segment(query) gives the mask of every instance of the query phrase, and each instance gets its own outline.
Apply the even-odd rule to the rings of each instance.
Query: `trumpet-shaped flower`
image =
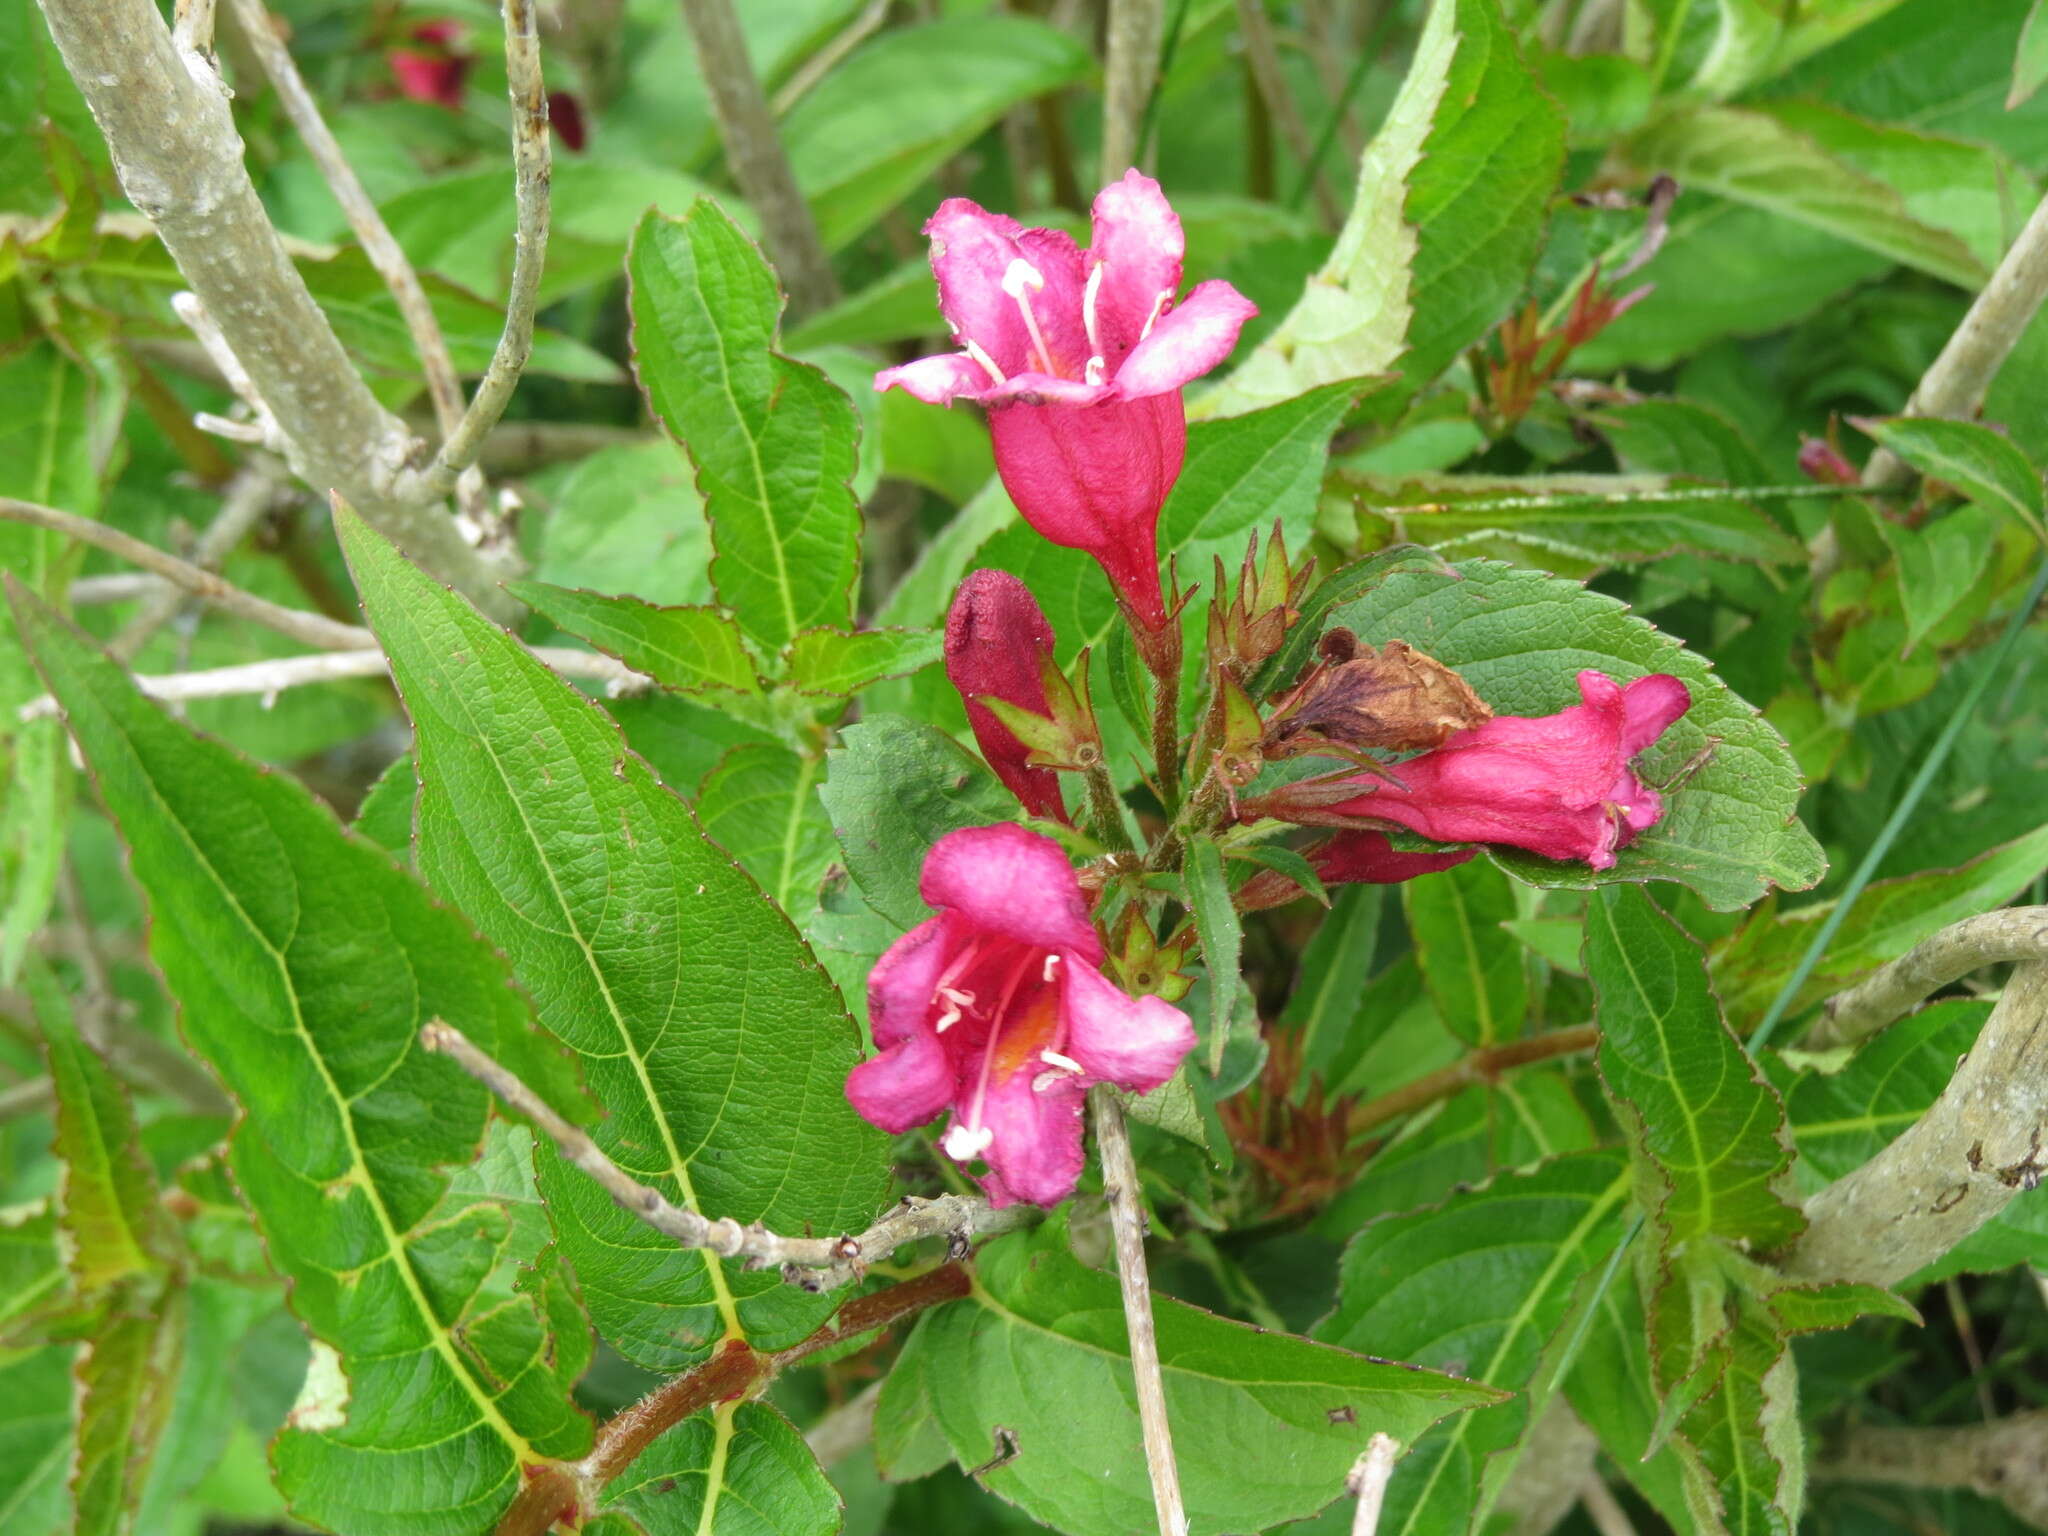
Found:
[[[1617,849],[1656,823],[1664,810],[1661,796],[1638,779],[1630,763],[1690,707],[1690,696],[1680,679],[1663,673],[1639,678],[1623,687],[1596,670],[1577,674],[1582,703],[1545,717],[1497,716],[1392,769],[1400,782],[1360,778],[1370,792],[1332,807],[1337,812],[1394,823],[1436,841],[1489,843],[1520,847],[1554,860],[1584,862],[1596,870],[1613,866]]]
[[[1087,1087],[1102,1080],[1142,1094],[1166,1082],[1196,1041],[1188,1016],[1156,997],[1129,997],[1100,972],[1104,953],[1072,868],[1056,842],[1019,826],[999,825],[954,831],[935,843],[923,867],[920,892],[937,914],[900,937],[874,966],[868,988],[870,1025],[879,1053],[852,1070],[845,1092],[856,1111],[883,1130],[898,1134],[950,1110],[951,1123],[940,1145],[957,1163],[985,1163],[984,1187],[996,1205],[1025,1201],[1050,1206],[1072,1194],[1083,1167],[1082,1114]]]
[[[1156,183],[1133,170],[1097,195],[1087,250],[1061,231],[1024,227],[964,199],[947,199],[926,225],[940,308],[962,349],[881,371],[876,388],[900,387],[933,404],[964,398],[988,406],[996,463],[1007,490],[1030,526],[1056,544],[1085,551],[1101,563],[1126,603],[1153,630],[1167,622],[1158,569],[1156,530],[1159,513],[1183,463],[1186,433],[1181,387],[1223,361],[1256,308],[1225,281],[1206,281],[1179,298],[1185,240],[1177,217]]]

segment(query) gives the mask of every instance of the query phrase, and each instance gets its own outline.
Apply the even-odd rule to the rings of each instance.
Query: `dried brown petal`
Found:
[[[1283,707],[1268,741],[1269,752],[1284,756],[1312,750],[1317,740],[1356,749],[1418,750],[1440,746],[1452,733],[1482,725],[1493,713],[1456,672],[1397,639],[1379,650],[1360,643],[1350,659],[1320,667]]]

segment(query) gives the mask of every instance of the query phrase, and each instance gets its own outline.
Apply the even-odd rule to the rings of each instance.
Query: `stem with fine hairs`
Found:
[[[1172,1443],[1144,1249],[1145,1223],[1142,1196],[1123,1109],[1113,1087],[1098,1083],[1090,1095],[1125,1313],[1138,1410],[1160,1536],[1185,1536],[1187,1525]]]

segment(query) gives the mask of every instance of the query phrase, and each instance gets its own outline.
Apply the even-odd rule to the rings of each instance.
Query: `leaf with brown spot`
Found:
[[[1493,713],[1457,672],[1397,639],[1380,649],[1355,643],[1346,631],[1323,637],[1327,659],[1289,696],[1268,732],[1268,756],[1291,756],[1314,751],[1328,743],[1351,749],[1416,750],[1441,746],[1453,733],[1486,723]]]

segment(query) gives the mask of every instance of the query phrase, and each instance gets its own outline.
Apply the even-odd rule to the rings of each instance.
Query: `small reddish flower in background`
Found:
[[[572,92],[554,91],[547,95],[550,126],[555,136],[571,151],[582,152],[587,141],[587,129],[579,100]]]
[[[410,30],[408,46],[387,51],[387,58],[401,94],[412,100],[436,103],[454,110],[461,107],[465,81],[475,59],[464,46],[468,29],[460,22],[449,18],[421,23]]]
[[[1005,486],[1029,525],[1052,542],[1093,555],[1142,624],[1157,631],[1167,619],[1159,576],[1156,531],[1159,512],[1183,465],[1186,431],[1181,389],[1225,359],[1255,307],[1225,281],[1203,282],[1176,304],[1185,246],[1180,223],[1156,182],[1132,171],[1097,195],[1089,247],[1084,252],[1062,231],[1024,227],[964,199],[948,199],[926,225],[942,313],[964,349],[878,372],[876,388],[900,387],[933,404],[964,398],[988,406],[995,456]]]
[[[1086,1089],[1100,1080],[1143,1094],[1167,1081],[1196,1042],[1188,1016],[1155,996],[1129,997],[1101,974],[1104,948],[1091,922],[1075,873],[1056,842],[1020,826],[1000,825],[954,831],[935,844],[922,867],[921,894],[937,914],[901,937],[881,958],[868,979],[870,1025],[880,1054],[854,1068],[846,1085],[848,1100],[865,1119],[894,1135],[953,1111],[941,1148],[958,1163],[982,1160],[990,1171],[980,1179],[993,1204],[1056,1204],[1073,1192],[1083,1167],[1082,1112]]]
[[[1798,468],[1810,479],[1825,485],[1847,486],[1856,484],[1861,475],[1831,440],[1802,435],[1797,457]]]
[[[1027,763],[1031,750],[978,699],[991,696],[1042,716],[1050,713],[1042,671],[1055,643],[1052,628],[1025,584],[1009,572],[983,568],[970,574],[958,589],[948,614],[944,643],[946,673],[962,697],[978,745],[993,771],[1033,816],[1063,821],[1068,820],[1057,772]]]
[[[1545,717],[1496,716],[1481,726],[1454,734],[1444,745],[1393,767],[1398,783],[1359,779],[1371,791],[1331,808],[1337,812],[1394,823],[1437,841],[1489,843],[1520,847],[1554,860],[1583,862],[1597,870],[1613,866],[1616,850],[1661,818],[1662,797],[1639,780],[1629,765],[1691,705],[1683,682],[1667,674],[1646,675],[1623,687],[1596,670],[1577,674],[1583,703]]]

